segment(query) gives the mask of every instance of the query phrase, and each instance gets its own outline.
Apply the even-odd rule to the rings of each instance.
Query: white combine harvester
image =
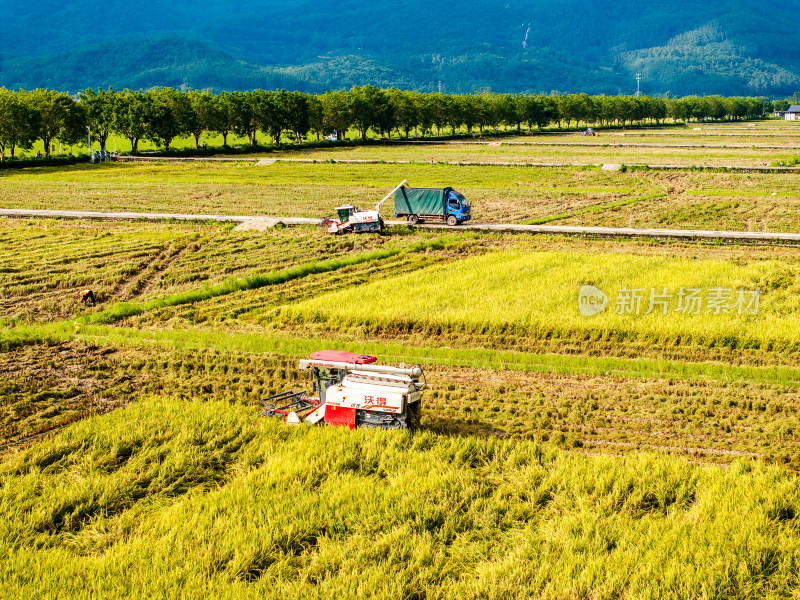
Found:
[[[353,428],[362,427],[416,429],[419,425],[421,410],[421,390],[425,387],[423,370],[419,365],[408,368],[375,365],[376,357],[355,354],[341,351],[323,350],[311,354],[308,360],[300,360],[298,368],[309,371],[316,397],[306,395],[305,391],[287,391],[261,400],[265,408],[261,416],[278,416],[288,423],[323,424]]]
[[[405,179],[380,201],[376,206],[374,210],[361,210],[350,204],[346,204],[335,208],[338,220],[326,219],[325,223],[328,227],[327,229],[328,233],[337,234],[351,232],[360,233],[381,231],[384,226],[384,222],[380,214],[380,206],[392,196],[399,189],[408,182]]]

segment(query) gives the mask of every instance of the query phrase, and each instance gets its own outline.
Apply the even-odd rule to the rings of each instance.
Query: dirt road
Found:
[[[466,223],[453,228],[443,224],[420,224],[416,226],[433,229],[511,232],[537,234],[582,235],[597,237],[615,237],[632,238],[637,237],[717,240],[735,242],[782,242],[795,244],[800,243],[800,233],[783,233],[701,230],[687,230],[644,228],[622,228],[578,226],[500,224]],[[176,213],[145,213],[4,209],[0,209],[0,216],[22,218],[51,218],[161,221],[165,220],[234,222],[239,224],[236,230],[262,230],[279,225],[287,226],[300,225],[321,225],[321,219],[294,217],[273,217],[242,215],[200,215]],[[405,221],[386,220],[386,225],[403,225]]]

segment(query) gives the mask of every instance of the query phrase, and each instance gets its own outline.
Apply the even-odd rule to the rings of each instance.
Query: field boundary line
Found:
[[[795,150],[800,149],[800,145],[759,145],[737,144],[671,144],[649,143],[619,142],[601,142],[597,141],[587,142],[534,141],[430,141],[426,142],[420,141],[386,141],[386,145],[464,145],[487,146],[526,146],[585,147],[594,148],[598,147],[623,148],[659,148],[682,149],[739,149]]]
[[[404,165],[421,164],[486,167],[570,168],[600,168],[604,163],[572,163],[562,162],[554,163],[507,161],[436,161],[414,160],[359,159],[307,158],[270,158],[262,164],[266,167],[279,163],[363,165],[390,164]],[[791,167],[752,165],[708,165],[704,164],[688,165],[653,164],[624,164],[622,168],[636,170],[675,170],[748,173],[758,172],[763,173],[800,173],[800,167]],[[258,165],[265,157],[253,159],[200,157],[139,157],[120,157],[121,162],[156,162],[160,161],[175,162],[198,162],[209,161],[252,162]]]
[[[226,222],[242,224],[254,221],[267,221],[271,224],[296,225],[321,225],[322,219],[317,218],[291,217],[271,217],[264,215],[228,215],[206,214],[169,213],[113,212],[37,209],[10,209],[0,208],[0,217],[45,218],[111,220],[178,221],[207,221]]]
[[[604,203],[592,205],[575,211],[571,213],[564,213],[546,216],[529,220],[522,223],[525,225],[539,225],[554,221],[561,220],[585,214],[591,214],[601,212],[606,210],[634,204],[650,200],[663,198],[667,195],[664,193],[654,193],[648,195],[625,199]]]
[[[423,224],[414,226],[429,229],[441,229],[454,233],[461,231],[479,232],[483,231],[562,235],[585,235],[599,237],[620,237],[635,238],[640,237],[681,239],[686,240],[698,239],[715,241],[773,242],[800,243],[800,233],[665,229],[657,228],[626,228],[529,224],[495,224],[465,223],[454,228],[443,224]],[[269,221],[274,224],[295,225],[320,225],[321,219],[293,217],[276,217],[233,215],[199,215],[156,213],[108,213],[85,211],[70,211],[11,209],[0,209],[0,216],[28,218],[58,218],[167,221],[171,220],[194,221],[212,221],[250,223],[259,220]],[[407,221],[385,220],[386,225],[407,225]],[[612,203],[607,203],[604,208],[613,208]],[[651,199],[647,197],[640,197],[637,201]],[[626,200],[620,206],[633,202]],[[557,215],[559,219],[568,217]]]
[[[800,233],[781,233],[730,231],[698,230],[683,230],[648,228],[622,228],[591,226],[504,224],[476,224],[463,224],[458,227],[466,230],[479,231],[510,232],[537,234],[566,235],[577,235],[597,237],[626,238],[666,238],[688,240],[701,240],[739,242],[783,242],[795,244],[800,244]],[[451,229],[447,225],[433,224],[424,224],[416,226],[434,229]]]
[[[774,383],[791,387],[800,387],[800,367],[769,365],[728,365],[714,361],[696,362],[649,358],[570,356],[546,353],[524,352],[478,347],[459,348],[422,346],[403,343],[376,341],[345,341],[331,337],[300,338],[289,335],[259,334],[231,331],[194,330],[191,340],[183,337],[180,330],[149,330],[92,324],[81,330],[77,338],[133,346],[156,344],[167,346],[213,348],[224,350],[279,354],[301,357],[311,352],[334,346],[351,352],[372,354],[400,362],[414,361],[433,366],[585,376],[627,377],[690,380],[735,381]]]
[[[314,351],[334,346],[339,349],[382,356],[386,359],[401,362],[413,361],[432,366],[598,377],[632,377],[646,379],[733,381],[772,383],[795,388],[800,387],[800,367],[775,365],[731,365],[713,361],[691,362],[670,359],[580,356],[566,356],[558,354],[501,350],[477,346],[456,349],[448,346],[423,346],[400,342],[372,341],[350,341],[322,335],[312,338],[272,333],[251,333],[232,330],[197,329],[188,338],[181,329],[148,329],[120,326],[79,317],[73,319],[30,326],[22,325],[0,332],[0,351],[8,351],[16,347],[53,341],[81,340],[99,345],[119,345],[137,347],[150,345],[186,348],[200,348],[285,355],[300,357]]]

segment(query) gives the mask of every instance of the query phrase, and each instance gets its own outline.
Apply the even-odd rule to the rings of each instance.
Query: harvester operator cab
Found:
[[[311,353],[310,360],[300,360],[300,369],[309,369],[309,375],[315,392],[319,394],[320,401],[324,404],[326,400],[326,392],[330,387],[340,385],[348,373],[348,368],[363,364],[370,364],[377,360],[376,357],[356,354],[343,351],[324,350]]]
[[[358,212],[358,209],[352,205],[347,205],[340,206],[336,209],[340,224],[349,221],[350,217],[354,212]]]
[[[325,399],[325,394],[328,388],[340,383],[347,373],[346,370],[312,367],[310,370],[310,379],[311,377],[314,392],[318,392],[320,400],[324,403]]]

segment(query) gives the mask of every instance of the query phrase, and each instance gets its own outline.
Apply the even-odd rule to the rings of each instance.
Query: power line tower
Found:
[[[640,90],[640,82],[642,78],[641,72],[636,74],[637,85],[637,89],[636,96],[638,97],[641,95]]]
[[[443,85],[441,80],[438,80],[438,93],[440,93],[441,94],[443,90]]]

